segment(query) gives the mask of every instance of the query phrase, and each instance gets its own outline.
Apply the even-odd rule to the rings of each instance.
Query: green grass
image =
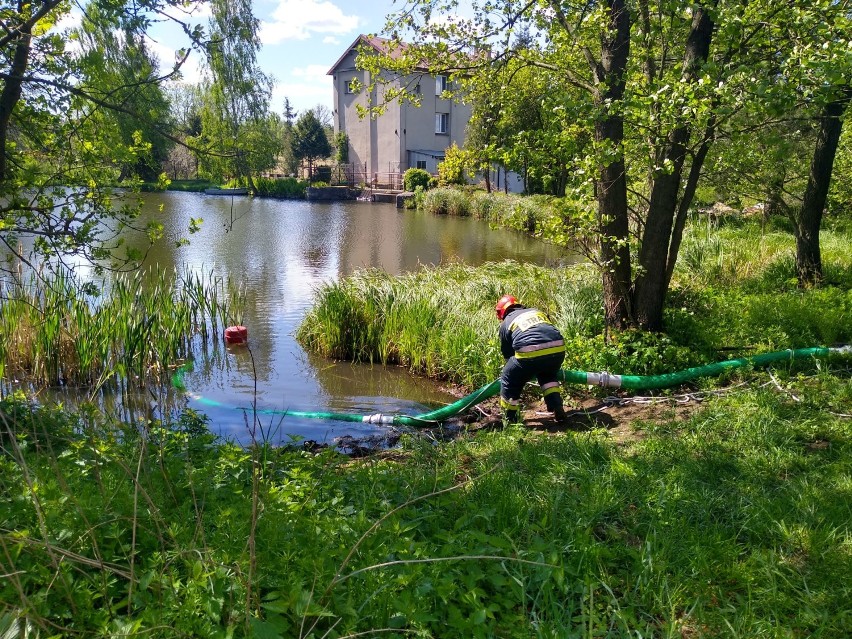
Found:
[[[0,471],[0,568],[6,577],[0,584],[6,614],[27,620],[39,638],[53,635],[59,627],[85,636],[346,637],[359,633],[432,637],[841,637],[852,632],[850,573],[852,569],[852,439],[847,419],[831,414],[852,397],[848,370],[780,379],[801,401],[769,387],[711,400],[691,420],[640,424],[645,438],[619,445],[603,430],[539,437],[520,428],[466,436],[440,446],[412,437],[391,457],[351,461],[328,450],[314,456],[297,450],[213,446],[198,416],[190,413],[171,429],[151,422],[139,430],[86,415],[76,417],[7,400],[0,405],[4,435]]]
[[[200,179],[193,180],[172,180],[166,190],[190,192],[202,192],[208,188],[217,188],[219,185],[208,180]]]
[[[36,384],[51,386],[61,383],[97,388],[109,381],[136,380],[140,383],[168,379],[168,366],[189,354],[191,340],[198,334],[205,340],[230,323],[237,323],[241,314],[242,292],[211,274],[187,273],[179,277],[177,273],[154,270],[115,274],[103,294],[92,285],[82,286],[64,273],[49,279],[34,277],[26,284],[20,283],[7,287],[0,302],[0,372],[7,371]]]
[[[495,226],[515,230],[561,246],[573,247],[575,233],[591,219],[591,211],[577,202],[546,196],[524,196],[499,192],[487,193],[483,191],[467,188],[440,187],[421,192],[415,198],[418,207],[429,213],[442,215],[469,216],[486,221]]]
[[[824,232],[824,264],[831,283],[823,288],[801,291],[795,285],[795,268],[790,258],[793,238],[777,232],[761,235],[759,227],[750,225],[737,229],[723,229],[706,237],[704,228],[690,228],[665,312],[666,333],[656,335],[632,331],[611,334],[608,342],[604,339],[599,278],[590,266],[549,269],[509,261],[477,267],[449,265],[395,277],[376,271],[364,271],[319,289],[316,304],[296,333],[304,348],[334,358],[405,365],[415,373],[438,377],[473,388],[495,379],[503,363],[497,344],[493,303],[502,293],[511,292],[526,305],[542,307],[565,335],[568,345],[566,368],[636,375],[659,374],[742,355],[778,350],[852,342],[852,266],[848,234]]]
[[[376,270],[368,270],[320,288],[315,305],[298,329],[297,337],[307,349],[334,358],[407,365],[414,372],[473,386],[491,381],[503,365],[499,347],[493,337],[498,326],[492,311],[495,299],[509,290],[528,304],[539,305],[556,319],[561,326],[582,330],[596,303],[589,269],[554,270],[507,261],[476,268],[458,264],[426,269],[396,278]]]

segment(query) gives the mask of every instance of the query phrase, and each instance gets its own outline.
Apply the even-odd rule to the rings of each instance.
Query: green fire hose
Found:
[[[660,389],[679,385],[698,378],[719,375],[729,370],[745,367],[759,367],[781,362],[789,363],[796,359],[825,358],[834,355],[852,355],[852,345],[836,347],[816,347],[778,351],[754,356],[722,361],[666,374],[645,376],[617,375],[606,372],[597,373],[564,369],[560,373],[560,381],[571,384],[642,390]],[[499,380],[494,380],[453,403],[432,411],[417,415],[405,415],[379,414],[365,415],[329,412],[318,412],[266,409],[258,409],[256,413],[315,419],[390,425],[423,426],[442,422],[497,394],[500,387]],[[191,361],[178,368],[171,379],[175,388],[189,395],[201,404],[221,408],[245,410],[249,408],[225,404],[202,396],[188,393],[183,378],[185,373],[193,368]]]

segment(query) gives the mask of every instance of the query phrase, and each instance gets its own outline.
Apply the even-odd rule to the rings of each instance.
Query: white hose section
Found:
[[[589,372],[587,375],[587,384],[592,386],[611,387],[617,388],[622,386],[622,375],[615,375],[607,372],[593,373]]]
[[[843,355],[852,355],[852,345],[845,345],[841,347],[837,347],[829,348],[831,352]]]
[[[371,415],[366,415],[362,417],[362,423],[379,424],[394,424],[394,415],[384,415],[380,413]]]

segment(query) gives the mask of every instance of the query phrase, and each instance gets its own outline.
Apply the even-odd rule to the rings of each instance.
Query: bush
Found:
[[[409,168],[404,174],[403,181],[404,189],[407,191],[414,192],[419,185],[424,190],[429,188],[430,181],[432,177],[426,170],[417,168]]]
[[[258,196],[300,199],[305,197],[307,183],[293,178],[274,179],[270,178],[256,178],[255,183]]]
[[[448,188],[438,188],[426,192],[423,199],[422,206],[425,211],[430,213],[459,216],[467,216],[470,214],[471,202],[469,196],[460,190]]]
[[[469,179],[474,177],[475,172],[474,161],[471,152],[460,148],[455,143],[445,150],[445,159],[438,164],[438,182],[440,186],[457,185],[463,185],[467,184]]]

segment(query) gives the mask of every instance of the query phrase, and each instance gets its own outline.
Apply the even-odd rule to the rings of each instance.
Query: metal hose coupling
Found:
[[[376,414],[363,416],[361,421],[364,423],[377,424],[393,424],[396,416],[390,415],[386,415],[379,413]]]
[[[618,388],[622,386],[622,376],[603,371],[604,372],[597,373],[587,372],[587,384],[591,386],[609,387]]]

